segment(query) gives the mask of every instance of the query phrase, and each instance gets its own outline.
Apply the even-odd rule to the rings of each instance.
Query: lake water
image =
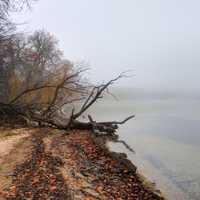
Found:
[[[117,101],[108,99],[98,103],[89,113],[95,116],[95,120],[119,120],[123,119],[129,115],[136,114],[136,118],[121,126],[118,132],[121,139],[125,140],[135,151],[137,153],[134,154],[126,150],[124,146],[117,144],[110,144],[111,149],[118,152],[125,152],[133,163],[137,165],[139,171],[151,181],[156,183],[156,187],[162,191],[167,198],[174,200],[200,200],[200,99],[191,97],[147,98],[139,98],[127,97]]]

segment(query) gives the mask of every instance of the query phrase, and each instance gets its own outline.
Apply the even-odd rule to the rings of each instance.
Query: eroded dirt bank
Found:
[[[0,130],[2,137],[0,135],[0,199],[20,199],[32,199],[37,200],[53,199],[62,200],[66,199],[89,200],[95,199],[116,200],[124,199],[146,200],[161,200],[162,198],[143,185],[139,175],[137,175],[135,166],[125,159],[124,155],[120,154],[111,153],[105,149],[103,141],[93,136],[87,131],[72,131],[69,133],[44,128],[46,129],[17,129],[17,131],[12,129]]]

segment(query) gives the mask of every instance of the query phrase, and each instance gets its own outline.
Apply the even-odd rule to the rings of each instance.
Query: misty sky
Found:
[[[73,61],[87,61],[92,69],[88,76],[94,81],[106,80],[125,70],[132,70],[133,78],[121,81],[121,84],[141,88],[181,89],[186,88],[186,90],[196,89],[200,89],[200,20],[200,0],[56,0],[39,0],[33,7],[32,13],[28,12],[14,18],[19,22],[25,22],[29,24],[20,27],[28,33],[36,29],[45,29],[56,35],[60,42],[60,46],[64,52],[66,57]]]

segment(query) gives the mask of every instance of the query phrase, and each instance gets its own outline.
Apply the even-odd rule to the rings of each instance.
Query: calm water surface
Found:
[[[190,98],[146,99],[145,98],[139,99],[129,98],[131,99],[124,99],[120,101],[106,100],[97,104],[89,113],[96,117],[96,120],[118,120],[123,119],[130,114],[135,114],[136,118],[130,121],[121,127],[119,131],[120,138],[124,140],[136,151],[135,155],[127,151],[122,145],[116,144],[110,144],[111,149],[118,152],[126,152],[129,158],[137,165],[140,172],[157,185],[157,188],[161,189],[165,196],[173,200],[200,200],[200,116],[200,100]]]

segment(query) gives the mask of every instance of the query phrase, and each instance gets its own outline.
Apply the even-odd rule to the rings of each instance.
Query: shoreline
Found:
[[[132,172],[136,177],[137,175],[138,180],[143,187],[144,187],[151,192],[152,192],[157,195],[157,196],[163,200],[167,200],[166,197],[163,196],[162,192],[158,189],[157,189],[155,184],[150,182],[141,172],[138,172],[138,168],[137,167],[128,157],[126,153],[111,151],[107,144],[109,142],[114,142],[110,136],[105,136],[104,138],[93,135],[92,134],[93,139],[96,144],[101,146],[103,152],[104,150],[110,157],[119,161],[119,163],[121,163]]]
[[[15,144],[10,152],[4,157],[0,155],[0,164],[7,166],[5,158],[12,159],[13,155],[24,158],[20,161],[7,172],[14,174],[10,179],[6,187],[1,191],[1,181],[0,184],[0,196],[3,199],[13,199],[26,197],[34,197],[39,191],[41,195],[41,199],[53,198],[62,199],[81,199],[87,200],[92,199],[131,199],[164,200],[159,191],[152,187],[142,175],[138,174],[136,166],[127,158],[126,154],[122,153],[111,152],[106,145],[108,138],[103,136],[97,136],[87,131],[73,130],[68,132],[45,128],[23,128],[18,130],[18,134],[29,134],[26,138],[22,138],[19,142],[23,142],[25,146],[31,146],[28,152],[24,151],[19,154],[14,153],[17,146],[22,151],[24,147]],[[7,174],[2,174],[2,170],[0,170],[0,177]],[[8,133],[12,133],[15,129],[10,129]],[[12,137],[12,134],[7,138]],[[45,188],[43,183],[46,183]]]

